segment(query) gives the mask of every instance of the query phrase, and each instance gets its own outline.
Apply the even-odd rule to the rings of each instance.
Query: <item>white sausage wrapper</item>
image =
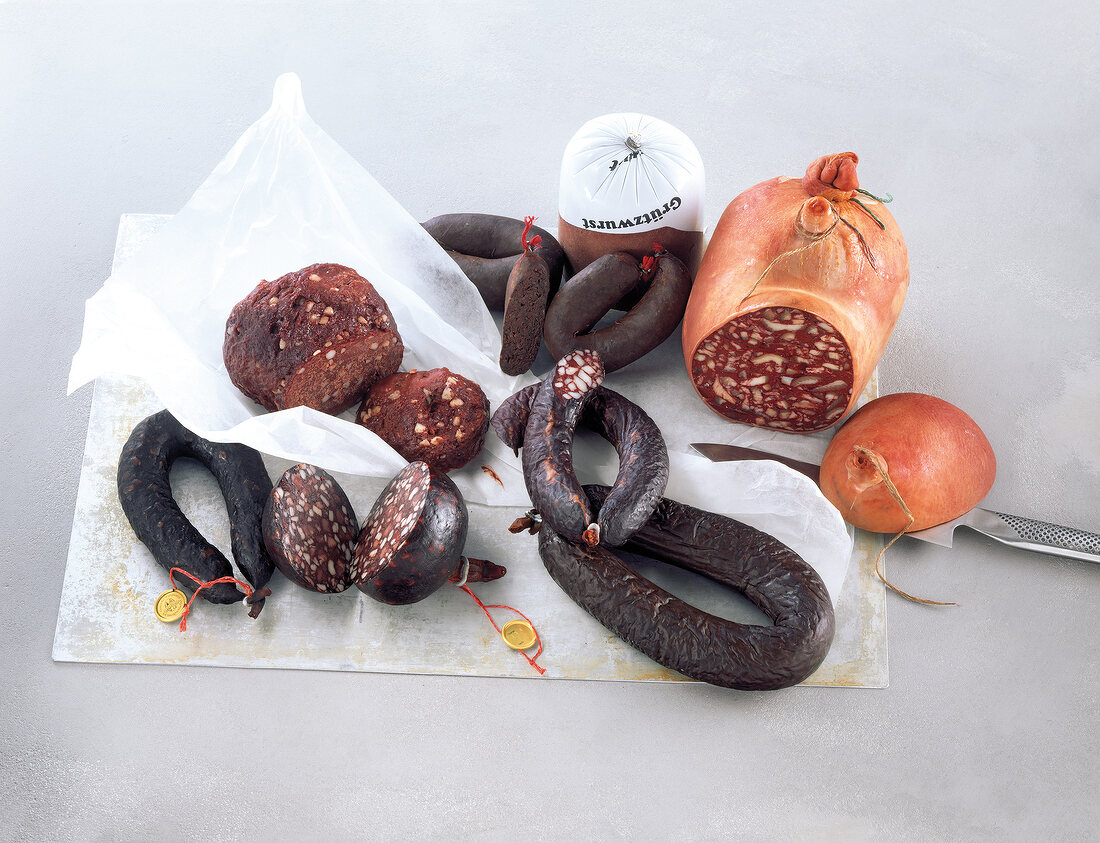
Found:
[[[405,345],[403,369],[445,366],[478,382],[494,405],[534,378],[505,376],[499,369],[500,334],[475,287],[410,214],[306,114],[298,76],[289,73],[277,79],[271,109],[245,132],[183,208],[116,271],[86,304],[83,340],[71,363],[69,392],[106,372],[141,377],[185,427],[210,440],[243,442],[265,453],[348,473],[381,477],[394,475],[406,462],[376,435],[353,421],[355,407],[338,418],[302,406],[269,414],[231,384],[221,356],[225,327],[230,310],[258,284],[315,263],[339,263],[353,268],[370,281],[388,303]]]
[[[277,80],[272,108],[243,135],[179,213],[155,230],[87,302],[82,343],[73,358],[68,387],[70,393],[101,375],[116,374],[140,377],[185,427],[210,440],[243,442],[270,456],[317,465],[337,473],[389,479],[406,461],[374,434],[352,421],[355,407],[337,418],[303,406],[268,413],[233,387],[221,358],[225,324],[231,308],[260,282],[320,261],[345,264],[367,278],[387,301],[406,347],[402,369],[447,367],[480,383],[495,410],[503,399],[534,380],[534,375],[506,376],[499,369],[500,330],[475,289],[444,251],[376,180],[313,122],[305,110],[298,77],[288,73]],[[820,572],[835,600],[850,557],[851,541],[838,515],[811,484],[791,480],[788,470],[771,462],[737,468],[674,453],[669,495],[689,504],[743,519],[785,541]],[[517,508],[517,516],[530,506],[518,461],[490,429],[483,452],[464,469],[450,473],[469,502]],[[680,362],[676,336],[650,355],[670,393],[655,392],[654,373],[635,389],[629,376],[609,383],[649,409],[653,400],[671,401],[684,409],[669,443],[671,452],[687,447],[675,439],[696,431],[707,414],[694,398]],[[583,444],[576,464],[585,482],[614,482],[616,464],[604,454],[585,465]],[[490,465],[504,486],[480,469]],[[684,210],[692,190],[680,190]]]
[[[659,119],[639,113],[615,113],[599,117],[585,123],[566,145],[562,161],[558,212],[564,221],[580,228],[608,233],[639,233],[667,226],[684,231],[703,231],[704,169],[700,154],[692,141],[680,130]]]

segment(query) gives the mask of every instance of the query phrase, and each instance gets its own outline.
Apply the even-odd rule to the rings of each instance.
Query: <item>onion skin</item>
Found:
[[[987,437],[968,414],[945,400],[918,393],[898,393],[877,398],[856,411],[838,430],[827,449],[821,464],[820,487],[827,499],[837,507],[845,521],[864,530],[885,533],[920,530],[952,520],[976,506],[992,488],[996,472],[996,459]],[[914,517],[912,525],[900,504],[895,500],[868,456],[856,450],[859,446],[875,452],[885,464],[888,476]]]

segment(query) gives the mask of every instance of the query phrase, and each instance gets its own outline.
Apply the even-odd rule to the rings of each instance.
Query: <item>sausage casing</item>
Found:
[[[259,452],[243,444],[210,442],[189,431],[165,409],[144,419],[135,427],[122,450],[117,475],[119,501],[135,533],[167,571],[176,566],[207,582],[234,574],[229,560],[190,523],[174,499],[169,479],[171,466],[180,457],[191,457],[205,466],[216,478],[229,515],[232,553],[245,579],[257,591],[267,584],[275,567],[265,548],[262,530],[262,513],[272,485]],[[230,583],[221,583],[201,589],[200,595],[212,603],[232,603],[242,601],[245,595]],[[197,584],[181,578],[181,586],[193,590]]]
[[[807,678],[824,661],[834,634],[834,614],[827,590],[817,573],[795,553],[773,537],[729,518],[663,499],[650,519],[622,548],[689,570],[741,592],[772,619],[773,626],[742,624],[709,614],[679,599],[636,572],[606,546],[588,547],[566,540],[543,524],[539,534],[539,550],[545,567],[562,589],[601,624],[659,663],[689,677],[720,686],[746,690],[772,690],[796,684]],[[588,486],[584,488],[596,509],[607,498],[608,487]]]

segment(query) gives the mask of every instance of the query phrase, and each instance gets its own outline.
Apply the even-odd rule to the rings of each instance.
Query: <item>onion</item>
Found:
[[[820,486],[827,499],[837,507],[845,521],[864,530],[896,534],[876,558],[876,574],[891,590],[915,602],[939,605],[955,605],[913,596],[895,586],[885,578],[880,564],[886,549],[904,533],[945,523],[969,511],[983,499],[993,485],[997,466],[992,448],[979,426],[961,409],[941,399],[918,393],[898,393],[877,398],[856,411],[839,429],[828,446],[821,465]]]
[[[849,524],[871,532],[896,533],[923,529],[954,519],[976,506],[993,486],[996,470],[995,456],[987,438],[972,418],[959,408],[937,397],[916,393],[900,393],[880,397],[863,406],[842,425],[830,443],[822,461],[820,478],[822,491]]]

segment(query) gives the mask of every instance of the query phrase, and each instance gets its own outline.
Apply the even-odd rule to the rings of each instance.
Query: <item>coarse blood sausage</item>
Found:
[[[683,262],[655,244],[656,253],[639,261],[628,252],[614,252],[597,259],[563,285],[551,303],[545,318],[544,335],[547,347],[558,359],[573,350],[588,349],[598,352],[607,372],[618,370],[645,355],[663,342],[679,324],[692,287],[691,277]],[[596,330],[591,330],[614,305],[639,285],[647,283],[648,288],[635,305],[612,325]]]
[[[479,384],[442,366],[435,369],[393,374],[377,382],[364,399],[356,415],[357,422],[375,433],[408,461],[422,460],[439,471],[449,471],[466,465],[481,451],[489,423],[489,402]]]
[[[667,448],[656,424],[641,408],[620,394],[601,385],[596,387],[582,414],[580,423],[608,440],[616,449],[619,460],[619,469],[610,493],[600,509],[597,521],[600,541],[611,546],[621,545],[649,518],[665,490],[669,473]],[[541,385],[536,384],[519,391],[502,403],[492,417],[491,424],[501,440],[515,451],[523,447],[532,404]]]
[[[440,215],[421,224],[454,260],[478,290],[489,310],[501,311],[506,309],[507,286],[511,272],[526,250],[522,242],[526,221],[490,214],[463,213]],[[549,297],[558,290],[565,261],[564,251],[556,239],[546,230],[532,225],[529,234],[540,239],[536,250],[548,265]]]
[[[335,479],[323,469],[303,463],[289,468],[276,484],[267,500],[263,516],[263,533],[266,547],[275,564],[286,577],[298,585],[317,592],[336,593],[344,591],[354,582],[355,572],[352,566],[359,528],[351,502]]]
[[[379,496],[361,531],[355,554],[355,564],[358,571],[357,586],[370,597],[386,604],[407,604],[419,601],[430,595],[451,578],[460,577],[464,567],[462,553],[468,527],[468,512],[460,492],[446,474],[433,470],[424,462],[412,462],[396,475]],[[467,581],[483,581],[502,577],[506,569],[480,560],[468,560]]]
[[[817,573],[795,553],[773,537],[729,518],[662,498],[652,517],[621,549],[681,567],[739,591],[772,619],[772,626],[742,624],[707,613],[670,594],[635,571],[606,546],[588,547],[565,539],[544,524],[539,532],[539,554],[552,578],[579,605],[611,631],[654,660],[689,677],[715,685],[744,690],[773,690],[796,684],[810,676],[826,657],[834,634],[834,614],[827,590]],[[584,487],[597,510],[609,492],[606,487]]]
[[[522,234],[523,252],[508,277],[502,326],[502,340],[499,364],[504,374],[515,375],[528,371],[534,362],[541,344],[543,327],[550,287],[550,269],[539,249],[540,236],[536,235],[528,240],[528,234],[535,217],[526,217],[525,222],[527,226]]]
[[[227,321],[222,354],[232,384],[270,412],[303,405],[335,416],[359,401],[375,381],[398,370],[405,350],[388,306],[369,281],[350,268],[334,264],[315,264],[271,281],[264,281],[234,307]]]
[[[414,462],[401,471],[383,490],[360,531],[350,501],[333,476],[315,466],[300,464],[286,471],[269,498],[264,520],[264,537],[278,565],[292,582],[309,590],[332,594],[356,585],[373,598],[388,603],[411,603],[425,598],[449,579],[465,582],[487,582],[504,576],[507,569],[491,562],[462,556],[468,521],[466,506],[458,490],[445,474],[432,470],[424,462]]]
[[[124,512],[136,535],[166,570],[178,566],[204,583],[235,575],[229,560],[190,523],[174,499],[170,482],[170,469],[177,458],[195,458],[213,474],[225,501],[230,524],[231,551],[242,576],[253,588],[251,616],[256,617],[263,605],[267,584],[275,568],[265,548],[262,531],[262,513],[272,486],[259,452],[242,444],[209,442],[188,430],[165,409],[142,420],[133,430],[121,452],[117,475],[118,496]],[[236,603],[246,598],[233,584],[221,583],[201,589],[200,596],[213,603]],[[193,590],[197,584],[182,579],[179,586]]]
[[[813,162],[802,179],[771,179],[747,190],[729,204],[714,231],[703,258],[685,311],[682,334],[684,359],[695,390],[710,409],[733,421],[789,432],[812,432],[837,424],[855,405],[885,348],[904,301],[909,281],[907,250],[899,228],[883,203],[859,188],[854,152],[822,157]]]

